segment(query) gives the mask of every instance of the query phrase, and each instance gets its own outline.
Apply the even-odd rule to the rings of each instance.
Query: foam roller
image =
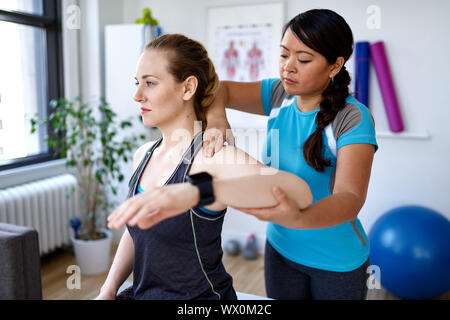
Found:
[[[404,127],[393,82],[384,46],[383,42],[379,41],[370,45],[370,54],[378,80],[387,116],[390,129],[393,132],[399,132],[403,131]]]
[[[355,45],[355,95],[356,99],[368,107],[369,107],[369,67],[370,53],[369,42],[357,42]]]

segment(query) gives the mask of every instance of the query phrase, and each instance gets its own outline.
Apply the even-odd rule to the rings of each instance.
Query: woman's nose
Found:
[[[286,60],[283,66],[283,70],[287,72],[293,72],[295,69],[295,63],[294,59],[290,58]]]
[[[135,94],[133,98],[136,102],[141,102],[145,101],[145,98],[143,94],[142,95],[142,90],[138,87]]]

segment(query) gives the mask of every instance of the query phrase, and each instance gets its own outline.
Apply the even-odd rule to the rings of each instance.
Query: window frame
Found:
[[[0,20],[30,26],[43,28],[46,34],[47,72],[47,105],[53,99],[63,97],[64,93],[63,53],[62,28],[62,5],[60,0],[43,0],[43,15],[38,15],[16,11],[0,10]],[[60,157],[54,155],[54,149],[49,147],[48,151],[42,153],[21,158],[10,159],[10,163],[4,165],[0,165],[0,171],[6,170],[49,161],[60,159]],[[47,128],[49,136],[51,133],[51,129],[49,125]],[[47,107],[47,113],[44,117],[49,115],[50,111]]]

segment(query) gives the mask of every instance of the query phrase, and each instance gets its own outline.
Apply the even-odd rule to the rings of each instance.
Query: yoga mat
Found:
[[[390,129],[393,132],[401,132],[404,128],[403,121],[401,116],[397,98],[391,74],[383,42],[379,41],[370,45],[370,55],[375,69],[387,116]]]
[[[355,45],[355,98],[368,107],[369,107],[369,67],[370,51],[369,42],[363,41],[365,42],[357,42]]]

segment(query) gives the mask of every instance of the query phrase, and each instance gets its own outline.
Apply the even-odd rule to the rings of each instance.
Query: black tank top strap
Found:
[[[145,155],[132,175],[130,179],[128,184],[129,188],[138,180],[142,173],[149,159],[150,159],[153,152],[156,148],[161,142],[163,138],[161,138],[158,140],[147,150]],[[128,196],[130,196],[129,193]]]
[[[181,183],[186,181],[186,176],[197,154],[202,148],[203,132],[198,132],[194,137],[190,145],[185,152],[181,160],[176,169],[173,173],[171,178],[167,182],[167,184],[174,183]]]

